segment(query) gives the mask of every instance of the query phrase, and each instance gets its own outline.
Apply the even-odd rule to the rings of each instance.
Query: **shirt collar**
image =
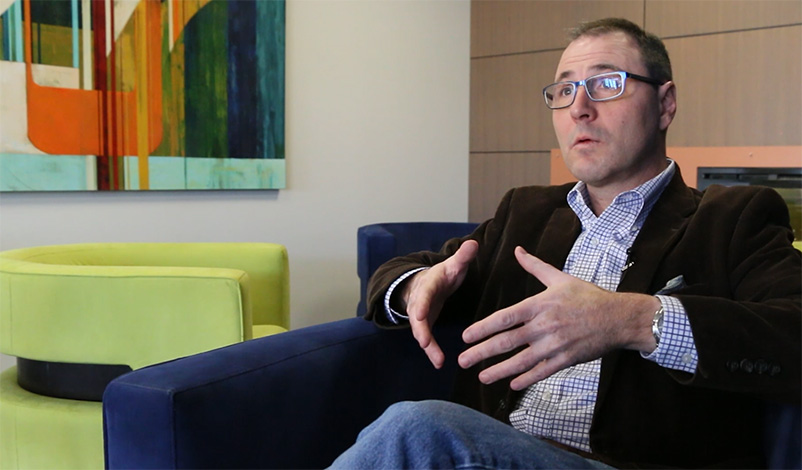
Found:
[[[674,161],[667,158],[669,165],[658,175],[635,188],[621,193],[614,198],[612,205],[616,204],[633,197],[641,199],[643,203],[640,208],[636,224],[641,225],[663,191],[671,180],[676,170],[676,165]],[[589,204],[589,197],[585,183],[579,180],[567,196],[567,202],[572,209],[583,222],[591,218],[595,218]]]

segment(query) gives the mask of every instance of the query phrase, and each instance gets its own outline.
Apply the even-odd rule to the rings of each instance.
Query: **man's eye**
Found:
[[[617,90],[620,86],[618,80],[614,78],[605,78],[598,81],[597,88],[608,90]]]
[[[573,92],[573,87],[569,86],[565,86],[560,88],[557,90],[557,95],[565,97],[566,96],[571,96]]]

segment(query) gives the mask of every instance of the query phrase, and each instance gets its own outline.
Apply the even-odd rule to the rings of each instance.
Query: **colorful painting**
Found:
[[[0,0],[2,51],[0,63],[0,191],[84,191],[275,189],[285,188],[284,108],[285,0]]]

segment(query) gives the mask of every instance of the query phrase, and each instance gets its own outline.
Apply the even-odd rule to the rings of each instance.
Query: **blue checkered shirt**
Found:
[[[615,291],[630,260],[627,254],[650,211],[676,171],[676,164],[669,159],[670,164],[661,174],[632,190],[619,194],[600,216],[596,217],[589,206],[586,186],[580,181],[569,193],[566,201],[581,221],[582,230],[567,258],[563,271],[611,291]],[[590,452],[589,432],[598,389],[601,359],[567,368],[529,387],[518,402],[510,416],[511,423],[516,429],[532,435],[557,441]],[[696,369],[698,357],[690,325],[683,306],[675,297],[656,295],[665,309],[663,330],[659,346],[649,355],[642,354],[645,360],[651,360],[664,367],[693,373]],[[394,288],[407,277],[421,269],[417,269],[404,274],[392,284],[385,297],[385,308],[389,319],[397,324],[407,317],[391,309],[388,304]]]
[[[568,203],[581,221],[582,230],[567,258],[563,271],[610,291],[616,290],[629,260],[627,251],[632,245],[650,211],[675,172],[676,165],[672,160],[667,169],[651,180],[632,190],[619,194],[600,216],[596,217],[588,205],[589,198],[584,183],[579,182],[567,196]],[[511,423],[515,428],[532,435],[554,440],[590,452],[589,432],[598,389],[601,358],[565,369],[529,387],[522,396],[510,416]],[[665,310],[663,332],[658,348],[645,358],[665,367],[694,373],[698,360],[695,344],[685,310],[680,302],[672,297],[657,295]]]

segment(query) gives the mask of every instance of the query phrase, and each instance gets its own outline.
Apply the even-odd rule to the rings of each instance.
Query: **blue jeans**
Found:
[[[385,413],[361,432],[355,444],[334,461],[331,468],[336,469],[468,469],[611,469],[606,465],[558,448],[540,439],[522,432],[477,411],[453,403],[431,400],[419,402],[403,402],[392,405]]]

